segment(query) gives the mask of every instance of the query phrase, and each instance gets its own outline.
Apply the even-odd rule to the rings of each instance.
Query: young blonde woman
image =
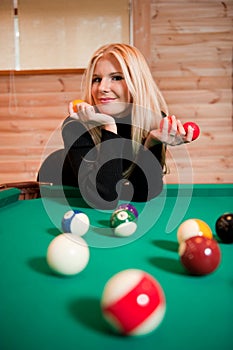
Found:
[[[72,101],[69,105],[69,117],[63,122],[62,133],[64,142],[65,158],[63,169],[63,184],[79,187],[83,197],[91,206],[105,209],[110,209],[116,206],[119,199],[130,201],[147,201],[155,197],[161,192],[163,185],[163,176],[166,171],[166,145],[174,146],[192,140],[193,131],[190,127],[186,135],[181,122],[172,115],[172,125],[169,129],[168,117],[168,110],[164,99],[155,82],[145,59],[138,49],[129,45],[116,43],[103,46],[94,53],[85,72],[83,101],[74,106]],[[160,121],[165,116],[162,130],[160,130]]]

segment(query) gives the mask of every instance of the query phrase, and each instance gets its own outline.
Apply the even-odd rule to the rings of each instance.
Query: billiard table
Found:
[[[0,300],[0,350],[74,350],[90,350],[95,349],[120,350],[156,350],[195,350],[228,350],[233,349],[232,323],[233,319],[233,267],[232,262],[233,244],[224,244],[219,241],[222,257],[220,265],[213,273],[203,276],[194,276],[189,274],[180,263],[176,233],[179,225],[188,218],[198,218],[204,220],[211,228],[216,239],[215,224],[218,217],[224,213],[233,211],[233,184],[201,185],[165,185],[162,193],[156,198],[147,203],[133,203],[139,212],[137,232],[129,237],[115,237],[109,226],[110,211],[97,210],[87,206],[75,189],[52,186],[41,186],[41,198],[29,200],[18,200],[19,189],[11,188],[0,192],[0,263],[1,275]],[[103,319],[100,306],[101,296],[106,282],[117,272],[132,268],[144,270],[156,278],[163,288],[166,298],[166,312],[162,323],[150,334],[138,337],[127,337],[114,333]],[[82,210],[88,215],[91,223],[89,231],[83,237],[90,247],[90,260],[85,269],[76,276],[61,276],[52,272],[46,261],[46,252],[50,243],[61,231],[61,218],[70,208]]]

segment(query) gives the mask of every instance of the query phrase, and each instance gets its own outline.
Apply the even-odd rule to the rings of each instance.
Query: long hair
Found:
[[[150,70],[145,58],[137,48],[126,44],[116,43],[101,46],[93,55],[88,65],[84,75],[84,100],[89,104],[94,105],[94,101],[91,94],[92,84],[92,78],[97,61],[102,57],[110,54],[114,56],[120,65],[132,100],[131,122],[132,122],[131,134],[133,153],[136,158],[140,146],[148,135],[151,130],[159,128],[159,125],[162,117],[161,112],[168,114],[168,109],[165,101],[153,78]],[[96,145],[100,144],[100,129],[99,127],[89,130]],[[166,150],[164,145],[162,146],[161,163],[164,170],[166,168],[165,159]],[[131,167],[126,173],[128,175],[132,171]]]

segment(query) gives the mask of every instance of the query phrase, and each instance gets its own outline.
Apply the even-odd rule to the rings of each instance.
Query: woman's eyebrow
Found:
[[[123,72],[112,72],[109,74],[110,76],[114,75],[119,74],[123,75]],[[100,74],[97,73],[93,74],[93,77],[100,76],[102,75]]]

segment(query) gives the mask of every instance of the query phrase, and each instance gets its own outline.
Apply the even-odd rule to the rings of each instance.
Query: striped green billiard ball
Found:
[[[116,236],[122,237],[126,237],[131,235],[135,232],[137,228],[136,219],[135,215],[129,210],[127,210],[119,208],[112,213],[110,220],[110,225],[113,229]]]

